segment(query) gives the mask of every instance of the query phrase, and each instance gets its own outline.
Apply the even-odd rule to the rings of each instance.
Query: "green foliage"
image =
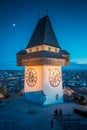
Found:
[[[6,85],[4,85],[0,87],[0,93],[4,95],[6,95],[7,91],[7,89]]]

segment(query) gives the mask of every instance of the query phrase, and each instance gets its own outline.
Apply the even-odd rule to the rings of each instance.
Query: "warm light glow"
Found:
[[[25,87],[24,90],[25,90],[25,92],[39,91],[42,90],[42,71],[43,69],[42,69],[42,66],[32,66],[32,67],[29,67],[27,66],[27,67],[25,67]],[[32,81],[32,83],[30,87],[27,83],[26,80],[28,80],[28,77],[27,77],[27,70],[28,70],[32,68],[35,70],[36,74],[34,73],[35,74],[35,77],[37,79],[37,81],[34,81],[34,82]],[[33,75],[32,75],[32,79],[29,80],[35,80],[33,79]],[[36,83],[35,83],[36,82]],[[34,84],[35,83],[35,84]],[[32,87],[31,87],[32,86]]]
[[[45,45],[39,45],[41,46],[36,46],[31,48],[27,48],[26,51],[28,53],[40,51],[46,50],[44,51],[49,51],[49,48],[51,48],[50,51],[53,52],[57,52],[61,49],[51,46]],[[37,48],[38,48],[38,49],[37,50]]]
[[[61,66],[54,66],[44,65],[42,66],[28,66],[30,67],[26,66],[25,69],[25,85],[24,89],[27,100],[29,97],[30,99],[35,101],[36,102],[43,100],[43,99],[40,99],[43,97],[44,94],[46,99],[44,99],[45,100],[44,103],[44,105],[48,104],[61,103],[63,102],[63,96],[62,81],[62,77]],[[30,74],[29,81],[30,79],[30,83],[32,80],[32,85],[29,86],[29,84],[27,84],[26,79],[28,80],[28,77],[26,77],[28,73],[26,75],[26,73],[29,69],[33,72],[35,69],[35,79],[37,74],[37,81],[38,82],[34,83],[33,84],[34,76]],[[55,76],[51,76],[55,74],[53,74],[55,71],[53,71],[53,73],[51,73],[52,70],[56,70],[58,70],[58,74],[57,75],[57,71],[56,72],[56,73]],[[39,91],[41,91],[41,89],[43,93],[41,97],[38,92]],[[53,77],[52,84],[50,81],[50,77],[52,79]],[[54,79],[57,79],[58,80],[59,77],[59,82]],[[32,70],[30,69],[33,68]]]

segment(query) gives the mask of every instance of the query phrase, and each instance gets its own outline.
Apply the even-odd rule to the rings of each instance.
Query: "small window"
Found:
[[[51,47],[48,47],[48,51],[51,51]]]
[[[39,50],[37,46],[36,51],[38,51]]]
[[[55,47],[55,52],[57,52],[57,49]]]
[[[32,52],[32,49],[29,49],[29,52]]]

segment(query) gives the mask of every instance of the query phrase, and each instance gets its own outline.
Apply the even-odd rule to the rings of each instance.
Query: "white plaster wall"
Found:
[[[25,69],[25,81],[24,85],[25,97],[27,100],[30,100],[35,102],[39,102],[40,99],[38,98],[37,94],[37,91],[43,90],[43,91],[46,96],[46,102],[45,100],[44,105],[49,104],[62,103],[63,101],[63,96],[62,81],[62,77],[61,66],[47,66],[43,65],[45,66],[30,66],[32,67],[26,66]],[[51,85],[49,81],[49,75],[50,71],[54,68],[57,68],[60,72],[61,73],[61,77],[60,84],[56,87],[51,86]],[[26,82],[26,71],[30,68],[36,69],[35,70],[37,74],[37,84],[36,82],[35,86],[31,87],[30,88]],[[56,94],[58,94],[58,98],[56,101]],[[30,93],[32,92],[36,92],[36,93]]]
[[[61,103],[63,102],[63,96],[62,81],[62,77],[61,66],[44,66],[43,69],[43,90],[46,95],[46,100],[44,104],[48,104]],[[59,86],[55,87],[51,86],[51,85],[49,81],[49,76],[50,70],[53,68],[58,68],[60,70],[61,76],[61,80]],[[56,94],[58,94],[58,100],[56,100]]]

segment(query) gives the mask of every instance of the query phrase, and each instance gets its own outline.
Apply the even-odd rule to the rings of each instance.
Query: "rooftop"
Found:
[[[28,48],[40,45],[44,44],[47,45],[56,47],[60,48],[59,44],[56,37],[52,26],[50,21],[49,16],[44,16],[46,17],[42,17],[38,22],[33,33],[29,42],[26,48]]]

